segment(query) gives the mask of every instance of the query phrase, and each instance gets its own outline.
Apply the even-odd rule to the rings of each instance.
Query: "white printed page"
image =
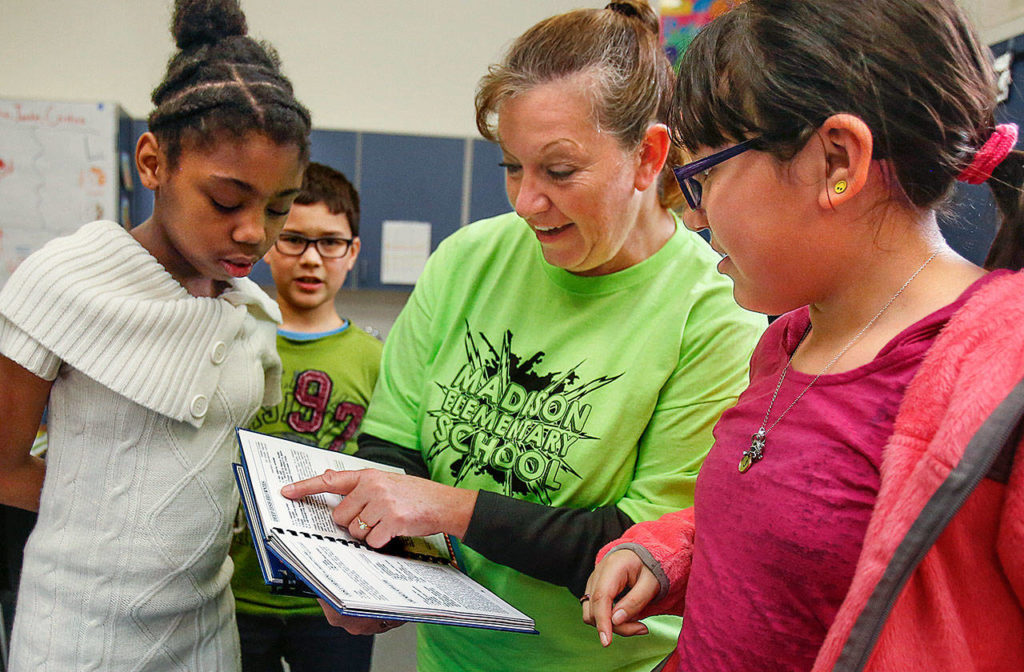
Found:
[[[248,475],[266,532],[275,527],[348,539],[352,539],[346,530],[336,525],[331,517],[331,512],[341,499],[337,494],[316,494],[297,501],[288,500],[280,492],[284,485],[321,474],[328,469],[339,471],[373,468],[401,473],[402,469],[374,463],[347,455],[310,446],[246,430],[238,429],[238,437]]]
[[[278,540],[286,547],[293,559],[320,582],[326,593],[334,594],[340,606],[348,610],[368,612],[377,612],[410,617],[416,616],[473,623],[488,623],[532,629],[532,620],[465,575],[447,565],[386,555],[345,544],[289,535]]]

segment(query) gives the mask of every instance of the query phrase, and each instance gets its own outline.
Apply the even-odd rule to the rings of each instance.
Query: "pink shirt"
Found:
[[[763,459],[741,474],[736,467],[759,427],[786,362],[809,324],[807,308],[782,316],[768,328],[751,358],[751,382],[734,407],[725,412],[714,430],[715,442],[700,472],[695,491],[695,545],[679,647],[682,671],[738,671],[809,670],[849,586],[877,493],[882,449],[889,436],[902,394],[936,335],[956,309],[985,281],[984,277],[966,290],[957,301],[905,329],[888,343],[873,361],[855,370],[821,377],[768,434]],[[814,377],[791,369],[781,388],[768,422],[769,427]]]

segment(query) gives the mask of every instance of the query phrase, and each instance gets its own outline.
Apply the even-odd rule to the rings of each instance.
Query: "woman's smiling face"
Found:
[[[503,152],[508,196],[517,213],[527,221],[541,245],[544,257],[551,264],[580,275],[603,275],[627,268],[647,258],[637,232],[641,192],[637,188],[636,179],[640,150],[626,151],[616,137],[599,129],[594,121],[592,105],[584,87],[585,79],[578,77],[539,85],[504,102],[498,113],[498,134]]]

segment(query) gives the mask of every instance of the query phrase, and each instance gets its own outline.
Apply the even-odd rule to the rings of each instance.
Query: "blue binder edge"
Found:
[[[324,600],[340,614],[349,616],[387,620],[396,620],[396,616],[370,613],[347,609],[338,604],[304,579],[294,567],[267,545],[265,531],[259,520],[250,512],[247,501],[254,501],[255,497],[247,472],[244,455],[239,448],[239,462],[232,465],[243,508],[265,583],[271,587],[294,583],[302,584],[310,594]],[[420,617],[408,617],[402,616],[401,621],[512,632],[527,634],[540,634],[536,629],[523,629],[489,626]],[[457,539],[452,539],[446,535],[449,541],[455,567],[464,573],[461,549]],[[236,427],[236,441],[240,431],[252,431]]]

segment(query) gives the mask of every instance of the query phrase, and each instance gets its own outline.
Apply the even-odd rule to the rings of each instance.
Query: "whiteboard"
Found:
[[[122,220],[119,210],[120,175],[117,138],[120,110],[115,103],[79,103],[0,99],[0,287],[22,260],[52,238],[73,232],[84,223],[99,219]]]

